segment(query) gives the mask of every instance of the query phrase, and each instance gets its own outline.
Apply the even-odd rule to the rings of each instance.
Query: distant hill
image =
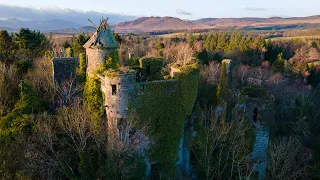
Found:
[[[180,30],[194,28],[199,28],[199,29],[208,27],[206,26],[208,25],[199,24],[195,24],[189,21],[182,20],[178,18],[172,17],[142,17],[132,21],[129,21],[117,24],[114,28],[116,32],[133,32],[137,31],[146,32],[160,31],[171,30]]]
[[[82,26],[73,22],[64,20],[56,19],[45,21],[24,21],[16,18],[12,18],[10,19],[4,20],[0,20],[0,27],[3,27],[0,29],[4,29],[12,31],[17,31],[21,28],[28,28],[34,30],[46,31],[51,30],[56,30],[68,28],[79,28]]]
[[[148,32],[161,31],[174,30],[197,29],[259,29],[263,30],[280,29],[287,29],[309,27],[320,27],[320,15],[315,16],[303,17],[280,18],[282,17],[260,18],[221,18],[205,18],[197,20],[191,21],[187,21],[172,17],[144,17],[131,21],[120,23],[113,28],[118,32]]]
[[[320,15],[315,16],[282,18],[280,17],[262,18],[207,18],[191,21],[181,19],[173,17],[141,17],[131,21],[127,21],[114,25],[110,24],[112,29],[119,33],[128,33],[135,32],[133,33],[155,32],[178,31],[194,29],[199,30],[222,29],[234,29],[257,30],[277,30],[309,28],[320,28]],[[26,28],[39,30],[44,32],[61,33],[70,33],[74,34],[79,33],[90,33],[96,30],[93,26],[85,26],[69,21],[57,19],[42,21],[25,21],[15,18],[4,20],[0,20],[0,29],[4,29],[13,32],[18,31],[21,27]]]

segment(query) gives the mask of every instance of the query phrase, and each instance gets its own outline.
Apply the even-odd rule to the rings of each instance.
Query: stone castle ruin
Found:
[[[198,89],[199,73],[198,63],[196,62],[183,66],[176,64],[167,65],[173,71],[164,73],[162,70],[166,66],[162,58],[141,58],[137,64],[124,67],[120,67],[118,52],[119,45],[115,39],[107,23],[107,20],[102,20],[100,25],[97,30],[89,40],[85,43],[87,67],[87,75],[89,79],[98,77],[101,84],[101,89],[104,95],[104,104],[109,128],[116,129],[116,132],[121,133],[119,126],[127,117],[131,109],[135,110],[139,121],[147,120],[151,120],[152,129],[158,129],[153,136],[167,140],[170,139],[169,146],[176,145],[175,149],[168,149],[164,152],[169,154],[178,150],[183,133],[184,122],[191,113],[197,94]],[[155,168],[149,164],[151,172]],[[166,148],[160,146],[155,148],[161,149]],[[174,124],[171,128],[167,124]],[[167,131],[161,133],[161,129]],[[158,153],[163,150],[157,150]],[[168,134],[167,136],[162,134]]]
[[[120,66],[118,53],[119,45],[115,39],[107,23],[107,20],[102,20],[97,30],[92,36],[83,46],[86,50],[87,74],[87,78],[98,78],[100,82],[102,91],[104,96],[104,104],[108,126],[114,131],[121,134],[119,124],[124,122],[132,108],[137,112],[138,120],[141,121],[150,119],[152,128],[156,130],[155,137],[159,136],[161,142],[170,140],[169,144],[175,144],[176,146],[174,150],[167,149],[165,153],[171,154],[178,149],[180,158],[179,162],[181,167],[185,165],[182,154],[188,154],[183,138],[184,124],[185,120],[191,113],[197,96],[199,77],[199,70],[197,62],[182,66],[178,64],[171,64],[165,65],[164,61],[160,58],[141,58],[138,64],[130,65],[123,67]],[[263,86],[259,80],[249,78],[248,86],[243,92],[244,101],[237,105],[245,113],[247,117],[255,126],[256,142],[252,154],[248,157],[251,162],[255,164],[253,170],[258,173],[259,179],[263,179],[266,169],[266,148],[268,147],[269,131],[260,123],[272,117],[272,107],[274,99],[271,95],[262,88]],[[75,79],[76,62],[74,58],[53,58],[54,82],[59,83],[71,77]],[[223,60],[227,67],[227,72],[230,83],[232,80],[232,68],[234,65],[231,59]],[[150,173],[156,168],[149,164],[148,169]],[[165,66],[172,71],[164,73],[163,69]],[[161,144],[156,152],[164,152]],[[165,133],[160,131],[165,129]],[[169,123],[174,126],[168,126]]]

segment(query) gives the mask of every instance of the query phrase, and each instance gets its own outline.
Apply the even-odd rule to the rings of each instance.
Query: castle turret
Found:
[[[89,77],[91,77],[95,71],[99,69],[101,64],[102,63],[106,61],[106,56],[107,56],[116,51],[119,47],[119,45],[115,39],[107,23],[107,19],[103,19],[105,20],[102,20],[100,25],[101,26],[97,27],[97,30],[89,40],[84,44],[84,48],[86,49],[87,63],[87,72]]]
[[[136,82],[136,72],[127,72],[119,71],[117,72],[107,72],[101,75],[99,75],[101,82],[101,86],[103,93],[104,91],[105,99],[105,104],[107,116],[108,118],[117,119],[122,119],[126,118],[128,107],[128,102],[131,97],[134,90],[134,85]]]

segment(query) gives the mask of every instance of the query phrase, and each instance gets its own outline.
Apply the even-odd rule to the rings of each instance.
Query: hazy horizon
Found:
[[[127,17],[123,20],[130,20],[137,17],[152,16],[158,16],[163,17],[165,16],[176,17],[187,20],[194,20],[204,18],[231,18],[254,17],[262,18],[275,17],[299,17],[319,15],[320,1],[312,0],[299,1],[295,0],[289,2],[272,0],[265,2],[259,2],[252,0],[246,0],[239,2],[234,0],[216,1],[198,0],[197,2],[193,2],[180,0],[174,1],[164,0],[160,2],[153,2],[146,0],[131,1],[127,0],[108,2],[97,0],[93,3],[88,1],[78,0],[70,0],[66,2],[64,0],[46,1],[35,0],[31,1],[17,0],[3,0],[0,4],[0,19],[17,18],[27,20],[42,20],[44,17],[54,19],[57,13],[57,17],[65,15],[70,17],[75,17],[81,14],[87,16],[101,16],[110,14]],[[29,15],[28,13],[33,13],[33,15]]]

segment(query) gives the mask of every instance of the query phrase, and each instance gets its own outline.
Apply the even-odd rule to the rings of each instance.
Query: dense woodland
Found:
[[[199,179],[222,179],[257,178],[247,162],[247,156],[251,153],[254,140],[252,121],[245,116],[238,116],[236,106],[243,101],[244,92],[261,95],[266,91],[274,96],[273,116],[272,121],[265,122],[270,129],[270,138],[266,179],[319,179],[320,157],[320,65],[313,63],[320,59],[320,40],[299,38],[282,40],[265,39],[265,35],[244,31],[227,31],[202,33],[196,35],[187,33],[182,37],[165,38],[158,36],[113,35],[120,44],[119,54],[115,55],[119,57],[121,66],[136,64],[141,57],[156,57],[164,59],[166,64],[177,62],[183,65],[196,58],[200,65],[200,80],[197,98],[191,115],[186,121],[185,135],[188,147],[192,155],[191,161],[193,176]],[[150,153],[150,149],[140,142],[132,142],[129,135],[123,140],[108,137],[102,94],[97,79],[86,80],[86,68],[83,44],[89,39],[90,35],[80,35],[73,37],[71,41],[55,42],[51,36],[27,29],[22,29],[17,33],[10,34],[6,31],[0,31],[0,179],[144,179],[146,168],[143,157]],[[79,60],[76,80],[71,80],[59,85],[53,83],[51,59],[56,56],[75,57]],[[177,179],[179,168],[174,165],[177,160],[161,157],[163,163],[157,167],[157,179]],[[148,131],[153,131],[153,126],[137,124],[137,118],[133,110],[126,123],[127,133],[134,127],[136,138],[144,138]],[[220,62],[224,59],[232,59],[234,63],[232,74],[232,84],[228,81],[226,65]],[[247,78],[258,78],[265,82],[264,88],[248,87]],[[187,134],[192,126],[197,135]],[[128,53],[135,54],[129,61]],[[149,137],[150,141],[157,137]]]

